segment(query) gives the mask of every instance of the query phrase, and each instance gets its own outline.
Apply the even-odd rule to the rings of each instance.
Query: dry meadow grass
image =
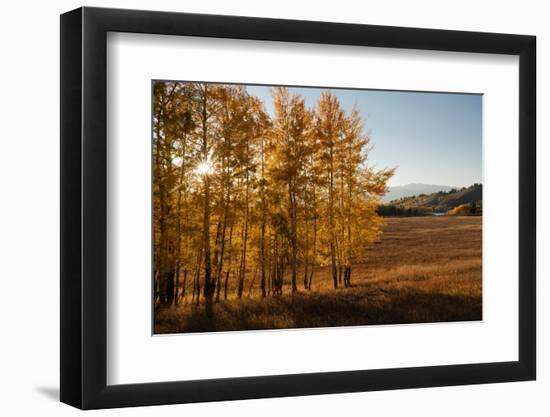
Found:
[[[341,326],[482,320],[482,217],[426,216],[428,217],[387,218],[382,237],[370,250],[365,263],[353,266],[352,287],[333,290],[328,268],[319,268],[315,274],[311,291],[302,290],[292,296],[289,285],[285,286],[283,296],[261,299],[250,275],[244,299],[233,297],[210,307],[192,304],[189,296],[177,306],[155,308],[154,334],[173,333]]]

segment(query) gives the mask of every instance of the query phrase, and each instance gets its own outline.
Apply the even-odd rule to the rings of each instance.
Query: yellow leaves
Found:
[[[464,216],[477,215],[481,215],[481,205],[477,202],[472,202],[470,203],[462,204],[448,211],[447,214],[451,216]]]
[[[272,88],[273,115],[267,114],[263,101],[248,93],[246,86],[177,82],[162,82],[154,84],[153,125],[155,247],[165,254],[155,259],[156,268],[166,271],[173,270],[176,256],[194,275],[194,280],[201,281],[207,265],[212,263],[218,274],[239,271],[239,278],[258,268],[265,268],[263,275],[280,277],[290,269],[296,274],[297,269],[337,263],[340,269],[365,258],[366,250],[379,236],[382,222],[376,211],[379,198],[386,190],[387,181],[394,173],[393,169],[375,170],[366,165],[371,141],[365,131],[359,108],[355,107],[349,112],[344,111],[336,94],[330,91],[322,92],[314,108],[309,109],[304,98],[283,87]],[[205,242],[214,248],[211,256]]]

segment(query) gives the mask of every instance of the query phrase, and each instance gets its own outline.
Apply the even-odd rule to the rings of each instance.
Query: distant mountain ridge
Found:
[[[394,200],[398,200],[402,198],[414,196],[421,194],[430,194],[442,191],[448,192],[449,191],[456,187],[441,185],[418,183],[412,183],[404,185],[389,187],[389,189],[385,196],[381,199],[383,203],[388,203]]]

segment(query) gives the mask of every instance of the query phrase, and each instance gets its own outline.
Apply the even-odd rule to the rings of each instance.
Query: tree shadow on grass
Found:
[[[224,331],[276,329],[368,325],[423,323],[482,320],[482,306],[481,297],[404,290],[397,292],[365,292],[344,290],[329,294],[300,294],[262,299],[244,299],[214,304],[210,310],[204,306],[198,306],[177,315],[171,310],[165,310],[163,314],[155,318],[155,333],[207,332]]]

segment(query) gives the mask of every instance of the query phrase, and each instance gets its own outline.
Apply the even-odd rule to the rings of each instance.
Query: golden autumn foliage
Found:
[[[363,262],[371,245],[379,237],[382,221],[376,211],[380,196],[384,194],[393,169],[375,170],[366,164],[371,140],[365,133],[358,108],[346,114],[333,92],[323,92],[314,108],[308,108],[303,98],[282,87],[272,88],[273,116],[267,113],[261,100],[247,92],[246,86],[162,81],[153,84],[153,158],[154,300],[157,305],[216,303],[252,294],[259,298],[311,290],[317,268],[330,267],[333,288],[351,286],[353,265]]]
[[[446,215],[455,216],[477,216],[482,214],[481,202],[473,202],[466,204],[462,204],[448,211]]]

